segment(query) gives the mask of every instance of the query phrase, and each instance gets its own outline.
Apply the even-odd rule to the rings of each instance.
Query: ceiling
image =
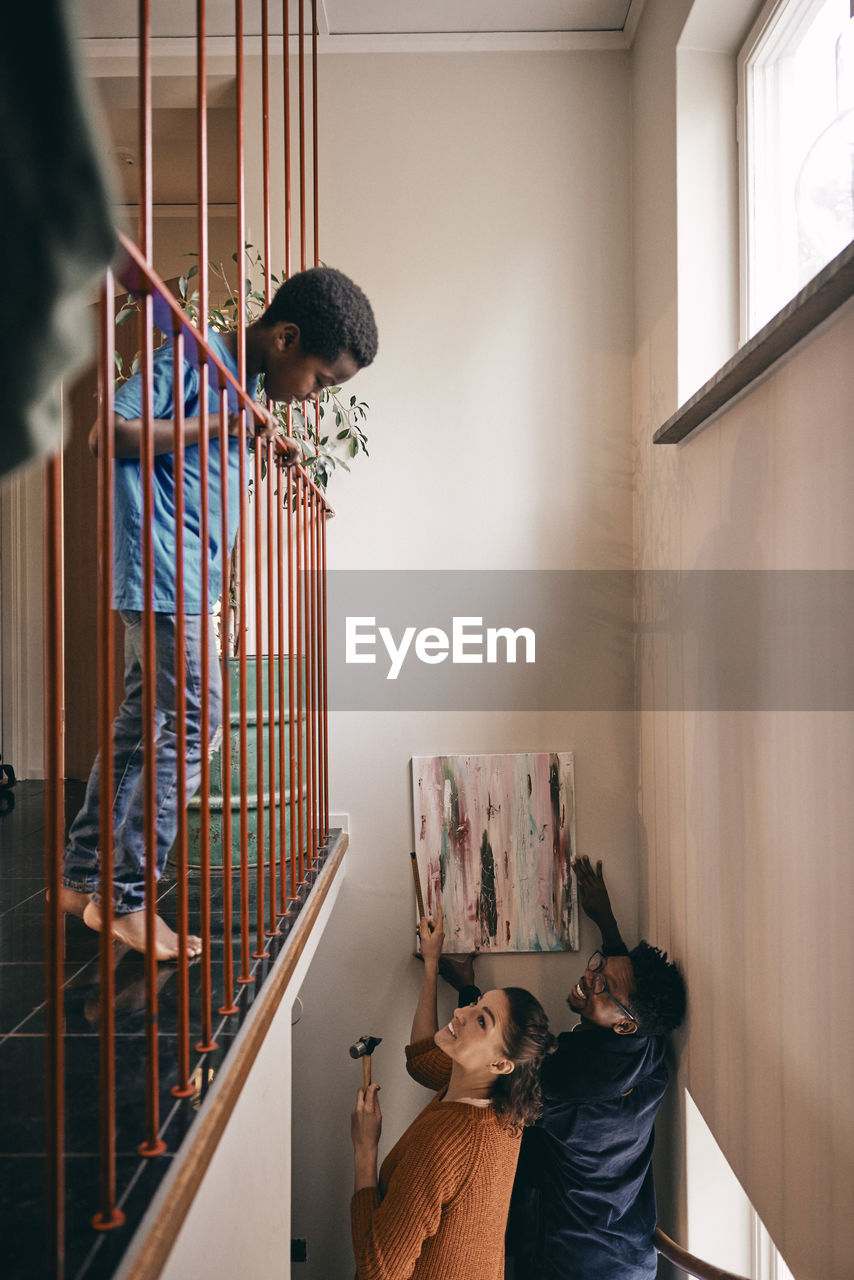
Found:
[[[326,51],[345,50],[394,49],[624,47],[630,44],[644,0],[317,0],[319,43]],[[137,30],[135,4],[113,0],[77,0],[78,33],[90,42],[135,38]],[[152,35],[157,38],[184,38],[196,36],[196,0],[151,0]],[[208,0],[206,23],[210,37],[229,37],[234,31],[234,0]],[[244,34],[250,37],[261,33],[263,0],[244,0]],[[283,0],[268,0],[270,35],[282,34]],[[290,32],[298,30],[300,0],[288,0]],[[303,0],[306,29],[310,29],[311,1]]]

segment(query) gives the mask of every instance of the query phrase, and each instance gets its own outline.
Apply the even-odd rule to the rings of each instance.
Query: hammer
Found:
[[[371,1056],[383,1038],[364,1035],[349,1048],[350,1056],[355,1059],[363,1058],[364,1086],[366,1090],[371,1082]]]
[[[416,852],[411,850],[411,864],[415,887],[416,897],[419,915],[419,920],[425,916],[425,911],[417,862]]]

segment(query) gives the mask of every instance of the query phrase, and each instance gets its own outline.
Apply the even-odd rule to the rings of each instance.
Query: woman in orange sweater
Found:
[[[441,908],[436,920],[422,918],[419,928],[425,976],[406,1053],[408,1073],[427,1087],[439,1091],[395,1145],[383,1163],[378,1183],[377,1153],[382,1121],[375,1084],[360,1090],[350,1123],[355,1156],[355,1192],[351,1204],[351,1228],[359,1280],[502,1280],[506,1221],[523,1126],[536,1118],[540,1108],[539,1068],[552,1043],[545,1013],[532,995],[518,987],[489,991],[474,1005],[458,1008],[448,1026],[438,1029],[436,990],[443,936]]]

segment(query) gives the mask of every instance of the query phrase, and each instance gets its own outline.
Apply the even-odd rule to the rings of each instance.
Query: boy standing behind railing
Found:
[[[113,726],[114,913],[112,935],[133,949],[145,952],[142,615],[143,611],[142,531],[142,378],[138,372],[115,394],[115,521],[113,606],[120,611],[125,627],[125,697]],[[376,357],[377,326],[367,297],[343,273],[318,266],[292,276],[279,288],[268,310],[244,332],[247,391],[254,397],[261,374],[268,400],[280,402],[315,400],[324,388],[341,385]],[[215,749],[222,732],[221,680],[211,612],[221,592],[222,568],[236,536],[239,516],[239,414],[229,414],[228,498],[229,548],[220,547],[219,393],[215,385],[209,389],[209,545],[203,553],[199,532],[199,370],[186,360],[183,373],[185,504],[183,531],[185,575],[186,797],[198,790],[201,770],[201,645],[209,644],[209,750]],[[172,344],[167,343],[153,354],[153,511],[155,658],[156,875],[159,880],[178,827],[175,689],[175,533],[173,473],[174,403]],[[70,830],[62,868],[61,906],[98,932],[103,924],[99,898],[100,755],[90,774],[84,803]],[[208,343],[229,371],[238,377],[237,334],[208,332]],[[158,961],[178,955],[178,936],[160,916],[156,916],[155,946]],[[209,556],[209,600],[201,603],[201,554]],[[269,439],[276,425],[271,416],[255,438]],[[203,943],[195,936],[188,938],[188,955],[198,955]],[[90,446],[97,454],[100,423],[90,433]]]

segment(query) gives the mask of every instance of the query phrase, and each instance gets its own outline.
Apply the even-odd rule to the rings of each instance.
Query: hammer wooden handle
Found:
[[[371,1056],[366,1054],[363,1058],[363,1065],[364,1087],[367,1090],[371,1083]]]
[[[412,851],[410,856],[414,881],[419,915],[419,920],[425,917],[425,911],[415,851]]]

